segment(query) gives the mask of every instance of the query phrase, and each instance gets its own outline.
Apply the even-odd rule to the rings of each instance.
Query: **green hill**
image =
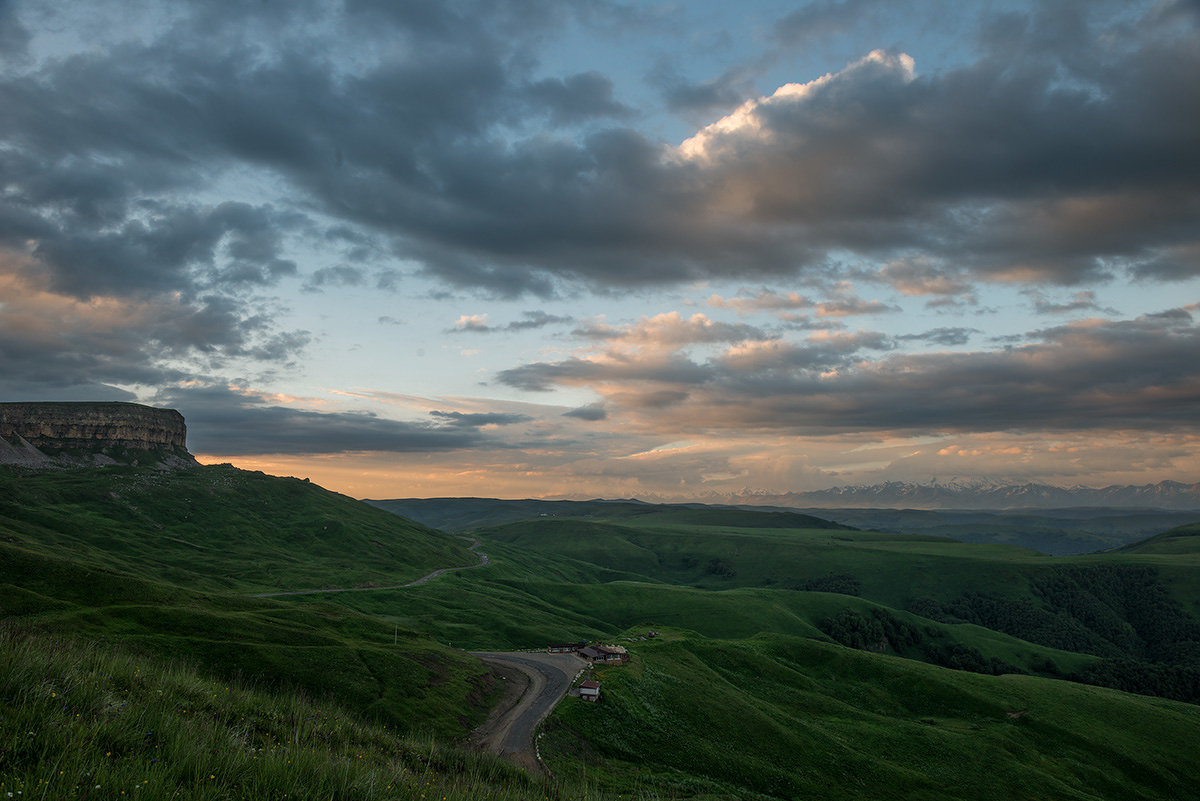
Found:
[[[791,528],[822,528],[832,521],[853,528],[898,534],[939,536],[970,543],[1020,546],[1054,556],[1079,555],[1120,547],[1159,533],[1171,527],[1195,522],[1200,514],[1149,509],[1081,508],[1013,511],[840,508],[798,509],[764,506],[719,506],[700,504],[652,504],[635,501],[562,501],[462,498],[372,500],[366,502],[445,531],[465,531],[545,518],[648,520],[677,512],[691,513],[691,522],[707,525],[720,525],[714,514],[743,513],[750,522],[756,514],[805,516],[810,523],[789,522]],[[754,522],[739,524],[727,519],[724,524],[754,527]]]
[[[1045,560],[1041,554],[1008,546],[969,545],[937,536],[887,534],[826,527],[779,528],[768,513],[742,513],[741,520],[753,514],[765,519],[756,527],[704,522],[693,515],[681,523],[673,513],[612,520],[541,519],[476,530],[487,543],[499,542],[541,555],[564,556],[601,567],[633,573],[668,583],[717,589],[736,587],[768,587],[799,590],[827,590],[841,585],[840,591],[869,598],[900,609],[913,599],[925,597],[954,597],[982,582],[1004,591],[1028,565]]]
[[[81,788],[133,786],[186,789],[180,797],[465,798],[1176,798],[1200,782],[1196,707],[1147,695],[1200,701],[1200,566],[1185,552],[1149,549],[1060,559],[1009,546],[970,545],[940,537],[859,531],[792,513],[595,502],[584,517],[543,516],[479,530],[488,565],[401,587],[436,568],[477,563],[461,540],[302,482],[219,467],[170,473],[134,468],[0,475],[0,607],[5,619],[0,657],[0,786],[61,798],[57,766]],[[464,650],[526,648],[585,638],[626,644],[634,662],[621,668],[597,668],[605,697],[595,706],[568,698],[548,721],[540,746],[556,777],[548,784],[457,749],[465,733],[483,718],[497,693],[491,674]],[[323,587],[361,590],[261,598],[261,592]]]
[[[897,533],[939,535],[970,543],[1016,545],[1056,556],[1080,555],[1119,547],[1156,534],[1171,527],[1194,522],[1200,517],[1196,512],[1090,508],[1005,512],[995,511],[883,509],[820,509],[818,514],[854,527]]]
[[[558,787],[530,777],[503,762],[423,736],[401,736],[393,729],[364,720],[350,706],[289,691],[269,690],[241,680],[216,680],[209,672],[174,660],[161,660],[119,648],[26,634],[0,628],[0,793],[13,798],[93,799],[304,799],[433,799],[516,801],[531,798],[568,798]],[[573,787],[569,798],[593,797]]]
[[[62,556],[101,568],[124,571],[193,588],[245,592],[405,583],[441,567],[477,563],[461,540],[302,481],[217,465],[170,472],[122,466],[31,473],[0,467],[0,538],[29,550]]]
[[[401,611],[387,593],[366,593],[342,602],[369,614],[385,616],[444,641],[481,649],[534,647],[551,640],[609,636],[637,623],[681,626],[714,638],[743,638],[765,633],[813,637],[859,647],[871,641],[913,640],[884,650],[926,662],[981,672],[1017,671],[1057,676],[1182,700],[1200,701],[1200,622],[1196,568],[1173,557],[1102,555],[1054,559],[1018,547],[970,545],[936,537],[822,529],[737,528],[678,523],[673,509],[657,515],[651,509],[631,520],[547,518],[478,530],[494,560],[491,568],[408,594]]]
[[[361,716],[387,722],[404,731],[421,730],[459,737],[486,714],[485,694],[491,680],[477,660],[392,624],[327,602],[301,606],[265,599],[196,592],[115,571],[102,570],[0,543],[0,567],[7,579],[0,587],[0,605],[6,621],[30,632],[118,643],[145,656],[189,658],[220,678],[247,677],[266,686],[301,690],[315,697],[328,697],[353,709]]]
[[[1200,557],[1200,523],[1175,528],[1150,538],[1115,549],[1116,553],[1144,554]]]
[[[639,644],[633,665],[595,669],[603,697],[594,705],[571,699],[559,707],[547,728],[542,752],[561,775],[600,776],[614,793],[649,788],[660,792],[709,797],[859,799],[1106,799],[1179,799],[1191,796],[1199,763],[1192,746],[1200,734],[1200,717],[1191,706],[1057,681],[1023,676],[981,676],[774,634],[740,641],[712,640],[681,633]]]
[[[577,501],[507,500],[472,498],[366,500],[368,504],[447,531],[464,531],[516,522],[546,518],[649,520],[667,522],[775,528],[847,528],[821,517],[783,509],[769,510],[687,504],[651,504],[638,501]]]
[[[272,686],[298,688],[317,697],[330,696],[370,717],[407,730],[420,729],[460,737],[487,712],[480,694],[490,679],[477,660],[388,622],[324,602],[302,606],[249,596],[262,590],[405,583],[442,566],[477,563],[463,542],[296,479],[284,479],[219,466],[166,473],[146,468],[117,467],[24,473],[0,469],[0,614],[33,630],[123,643],[141,654],[190,658],[222,677],[246,676]]]

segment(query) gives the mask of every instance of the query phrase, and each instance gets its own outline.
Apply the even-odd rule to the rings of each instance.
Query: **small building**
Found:
[[[581,642],[573,643],[552,644],[547,647],[547,653],[573,653],[586,647],[586,641],[579,641]]]
[[[600,696],[600,682],[589,680],[584,682],[580,685],[579,692],[579,697],[584,700],[592,702],[596,702]]]
[[[623,663],[629,660],[628,651],[623,646],[611,645],[596,645],[582,648],[577,651],[578,655],[586,660],[596,663]]]

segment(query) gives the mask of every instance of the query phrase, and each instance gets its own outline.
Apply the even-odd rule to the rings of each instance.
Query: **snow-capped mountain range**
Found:
[[[991,480],[953,481],[924,484],[896,482],[869,485],[835,487],[823,490],[776,494],[750,490],[725,496],[718,502],[741,505],[764,505],[803,508],[898,508],[921,509],[1055,509],[1079,507],[1179,510],[1200,510],[1200,482],[1191,484],[1169,481],[1141,486],[1113,486],[1094,488],[1082,486],[1062,487],[1033,483],[1009,483]]]

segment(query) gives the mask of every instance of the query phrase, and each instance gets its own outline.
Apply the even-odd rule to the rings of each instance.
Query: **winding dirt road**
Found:
[[[531,771],[540,772],[545,768],[539,763],[533,740],[535,728],[568,692],[574,679],[587,664],[574,654],[557,654],[522,652],[472,652],[475,656],[491,668],[496,676],[504,682],[506,691],[486,722],[473,733],[473,742],[482,749],[506,758]]]
[[[481,544],[478,539],[467,537],[458,537],[472,543],[468,549],[479,557],[480,561],[474,565],[444,568],[436,570],[414,581],[400,585],[376,587],[334,588],[288,591],[256,594],[251,596],[258,598],[305,595],[311,594],[390,590],[407,588],[423,584],[444,573],[470,569],[484,566],[489,564],[489,558],[487,554],[476,550]]]
[[[574,654],[553,654],[533,652],[471,652],[490,668],[505,688],[501,698],[485,723],[474,731],[472,738],[477,747],[508,759],[532,772],[545,772],[545,767],[540,764],[533,738],[536,727],[566,695],[575,679],[586,666],[585,662]],[[464,536],[459,538],[472,542],[468,549],[477,555],[481,561],[474,565],[438,569],[412,582],[386,587],[331,588],[263,593],[251,596],[260,598],[344,592],[395,590],[421,585],[445,573],[489,565],[488,554],[477,551],[480,540]]]

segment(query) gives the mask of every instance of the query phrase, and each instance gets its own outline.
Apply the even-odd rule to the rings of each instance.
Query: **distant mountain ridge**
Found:
[[[1143,486],[1063,487],[1034,483],[1011,484],[1007,483],[953,481],[946,483],[921,484],[905,482],[888,482],[880,484],[836,487],[823,490],[776,494],[752,491],[714,497],[707,501],[741,505],[764,505],[800,508],[900,508],[923,509],[1048,509],[1078,507],[1179,510],[1200,510],[1200,482],[1189,484],[1169,480]]]

